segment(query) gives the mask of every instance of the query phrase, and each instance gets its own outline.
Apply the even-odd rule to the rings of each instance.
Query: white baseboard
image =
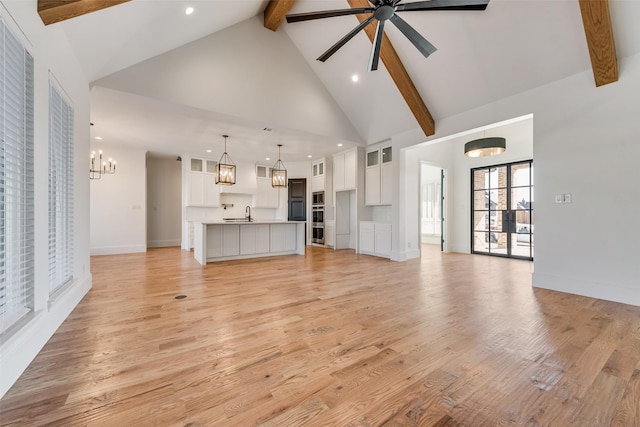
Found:
[[[420,257],[420,250],[418,249],[412,249],[414,250],[402,251],[396,251],[391,253],[390,259],[393,261],[405,261],[409,259],[418,258]]]
[[[580,279],[543,274],[534,272],[532,275],[532,282],[534,287],[547,289],[610,301],[640,306],[640,285],[634,288],[608,283],[603,283]]]
[[[168,247],[180,246],[181,244],[181,240],[179,239],[173,239],[169,240],[165,240],[147,241],[147,248],[151,248]]]
[[[470,254],[470,249],[465,245],[453,245],[450,247],[446,249],[448,249],[447,252],[463,253]]]
[[[0,387],[0,398],[5,394],[30,364],[47,342],[86,294],[91,289],[92,279],[91,275],[87,275],[62,292],[49,308],[32,314],[26,319],[24,324],[11,335],[4,340],[0,346]]]
[[[144,245],[125,245],[121,246],[99,247],[90,249],[90,256],[99,255],[109,255],[120,254],[137,253],[146,252],[148,246]]]

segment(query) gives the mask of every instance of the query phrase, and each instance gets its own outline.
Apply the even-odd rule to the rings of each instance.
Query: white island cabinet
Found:
[[[208,222],[196,222],[194,232],[194,255],[196,260],[203,265],[209,262],[238,259],[293,254],[305,255],[305,221],[271,221],[239,222],[210,221]]]

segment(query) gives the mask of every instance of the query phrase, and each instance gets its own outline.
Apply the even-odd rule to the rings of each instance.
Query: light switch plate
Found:
[[[563,203],[564,199],[564,198],[563,194],[556,194],[555,197],[555,203]]]
[[[565,193],[564,196],[564,203],[571,203],[572,199],[572,194],[570,193]]]

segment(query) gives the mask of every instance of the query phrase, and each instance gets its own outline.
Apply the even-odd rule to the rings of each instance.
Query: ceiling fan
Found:
[[[369,61],[369,71],[377,71],[385,23],[388,19],[401,31],[422,54],[426,57],[438,50],[404,20],[398,16],[397,12],[445,10],[459,10],[463,11],[474,10],[485,10],[490,0],[428,0],[402,4],[402,0],[369,0],[373,7],[331,10],[285,15],[288,23],[319,19],[340,16],[371,13],[371,15],[320,56],[316,59],[322,62],[327,60],[358,33],[373,21],[377,20],[377,28]]]

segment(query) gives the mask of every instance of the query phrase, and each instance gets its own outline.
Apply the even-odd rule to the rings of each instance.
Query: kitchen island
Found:
[[[305,255],[305,221],[284,221],[272,220],[270,221],[234,222],[220,221],[213,221],[195,222],[194,227],[194,257],[202,266],[209,262],[281,255],[294,254]]]

